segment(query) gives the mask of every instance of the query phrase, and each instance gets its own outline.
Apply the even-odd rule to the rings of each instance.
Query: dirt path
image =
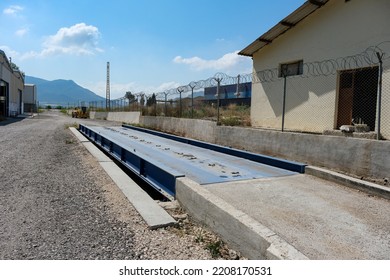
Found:
[[[180,238],[167,229],[149,231],[142,219],[92,157],[65,127],[75,120],[53,111],[41,115],[37,118],[23,120],[5,125],[0,124],[0,259],[208,259],[212,256],[199,244],[189,237]]]

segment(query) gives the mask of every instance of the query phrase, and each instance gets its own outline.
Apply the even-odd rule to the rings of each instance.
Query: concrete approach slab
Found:
[[[189,176],[176,179],[176,198],[185,209],[195,218],[204,223],[221,236],[232,247],[251,259],[390,259],[390,219],[388,215],[390,209],[389,192],[388,188],[365,183],[312,167],[311,174],[321,173],[325,180],[306,174],[279,174],[275,176],[255,177],[246,180],[226,181],[215,183],[197,182]],[[123,190],[133,201],[138,202],[137,195],[130,191]],[[112,162],[101,162],[103,168],[115,169]],[[147,205],[139,205],[140,209],[146,213],[150,210]],[[349,188],[336,183],[348,181]],[[369,188],[372,194],[360,191]],[[330,182],[329,175],[335,182]],[[359,186],[353,189],[358,182]],[[380,194],[383,198],[375,195]]]
[[[154,229],[162,227],[175,225],[177,222],[140,187],[107,156],[101,151],[86,139],[77,129],[69,128],[75,136],[80,141],[96,159],[102,167],[121,190],[145,221],[148,225],[150,229]]]
[[[390,201],[382,198],[314,177],[310,175],[300,174],[291,176],[214,184],[205,185],[201,186],[214,196],[222,200],[259,224],[267,228],[282,240],[290,245],[303,255],[311,259],[390,259]],[[214,223],[227,223],[230,221],[215,219]]]

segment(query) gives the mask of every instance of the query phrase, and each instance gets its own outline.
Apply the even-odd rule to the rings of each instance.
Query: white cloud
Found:
[[[15,36],[16,35],[19,37],[23,37],[27,32],[28,34],[29,29],[27,28],[22,28],[18,30],[15,32]]]
[[[1,47],[0,45],[0,50],[3,50],[9,59],[9,57],[17,57],[21,55],[16,51],[12,49],[9,46],[3,45]]]
[[[8,57],[16,58],[19,60],[23,60],[33,58],[40,56],[40,54],[34,51],[24,52],[26,53],[20,53],[17,51],[12,49],[8,46],[3,45],[5,46],[0,46],[0,49],[4,51]]]
[[[228,53],[217,59],[213,60],[208,60],[197,57],[197,56],[189,58],[184,58],[180,56],[176,56],[172,61],[178,64],[185,64],[198,71],[207,70],[209,69],[219,71],[228,71],[248,61],[248,58],[244,57],[238,55],[238,51],[234,51],[236,52]]]
[[[48,37],[43,44],[44,48],[41,53],[42,56],[48,56],[58,54],[66,54],[87,55],[91,55],[97,52],[101,52],[102,50],[98,48],[98,40],[100,36],[100,33],[97,27],[83,23],[79,23],[69,27],[64,27],[59,29],[56,34]]]
[[[23,53],[19,53],[16,51],[12,50],[8,47],[4,46],[8,51],[8,53],[13,53],[13,55],[18,57],[20,60],[24,60],[34,58],[44,57],[61,54],[74,55],[92,55],[104,51],[98,47],[98,41],[100,37],[100,33],[97,27],[83,23],[79,23],[69,27],[60,28],[55,35],[49,36],[44,42],[42,51],[31,51]],[[18,29],[15,34],[19,36],[24,36],[29,30],[28,28]]]
[[[3,10],[3,14],[10,15],[16,15],[24,9],[22,6],[14,5],[12,5],[8,7]]]
[[[177,82],[172,81],[170,82],[166,82],[162,84],[155,88],[152,92],[162,92],[170,89],[180,87],[178,86],[182,85]]]

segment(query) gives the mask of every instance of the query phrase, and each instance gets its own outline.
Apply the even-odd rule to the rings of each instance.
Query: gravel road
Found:
[[[201,227],[198,232],[188,229],[189,227],[149,230],[143,220],[96,161],[75,138],[67,128],[74,120],[56,111],[50,111],[33,118],[28,118],[10,123],[0,122],[0,259],[174,259],[213,259],[210,251],[205,249],[205,244],[198,241],[206,235]],[[186,234],[186,232],[195,232],[195,234]],[[187,218],[184,223],[189,223]]]

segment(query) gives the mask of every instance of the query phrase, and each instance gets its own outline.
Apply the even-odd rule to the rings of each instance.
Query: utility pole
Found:
[[[107,71],[106,88],[106,110],[109,111],[110,111],[110,64],[111,63],[107,62]]]

